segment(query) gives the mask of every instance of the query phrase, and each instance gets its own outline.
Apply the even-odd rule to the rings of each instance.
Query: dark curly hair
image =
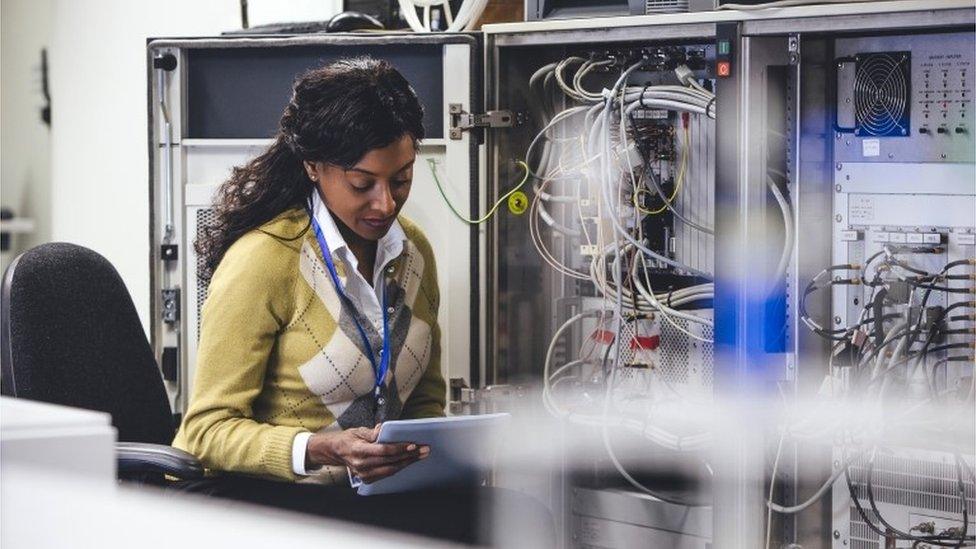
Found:
[[[365,56],[339,60],[305,72],[295,80],[291,99],[284,111],[274,141],[266,151],[243,166],[235,167],[230,178],[219,187],[214,203],[216,221],[204,229],[194,245],[203,267],[198,275],[208,281],[228,248],[245,233],[259,227],[286,210],[305,207],[316,186],[307,176],[302,161],[318,161],[350,169],[370,150],[385,147],[408,134],[417,145],[424,136],[423,109],[414,91],[404,77],[389,62]],[[289,241],[299,238],[309,229],[307,225],[298,235],[272,235]]]

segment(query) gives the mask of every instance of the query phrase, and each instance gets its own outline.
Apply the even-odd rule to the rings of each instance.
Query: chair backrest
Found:
[[[173,419],[160,372],[130,295],[118,273],[108,260],[90,249],[68,243],[49,243],[28,250],[15,259],[4,274],[2,286],[2,328],[0,390],[6,395],[102,411],[111,414],[120,441],[170,444],[174,432]]]

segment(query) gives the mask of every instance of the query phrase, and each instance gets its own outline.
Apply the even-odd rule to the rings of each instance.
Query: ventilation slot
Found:
[[[688,12],[688,0],[646,0],[645,5],[645,14],[662,13]]]
[[[961,514],[962,506],[957,487],[958,480],[955,464],[951,462],[935,462],[888,455],[877,455],[875,461],[872,476],[872,487],[876,501],[921,509]],[[867,501],[866,480],[868,456],[853,462],[849,470],[857,492],[862,501]],[[964,489],[970,509],[976,508],[976,489],[971,479],[964,479]]]
[[[668,321],[662,321],[661,326],[661,360],[660,369],[662,377],[669,383],[678,383],[683,384],[688,382],[689,356],[689,336],[682,332]],[[687,331],[689,324],[686,320],[674,319],[677,324]]]
[[[208,288],[208,283],[200,276],[204,269],[204,260],[201,256],[194,254],[196,259],[196,311],[197,315],[196,336],[198,341],[201,324],[201,310],[207,296]],[[204,229],[215,223],[216,219],[216,214],[215,210],[211,208],[201,209],[196,211],[196,238],[199,239],[203,234]]]
[[[662,376],[669,383],[681,384],[694,383],[704,388],[711,387],[713,376],[713,344],[692,338],[681,330],[684,330],[697,335],[704,339],[710,340],[714,337],[712,328],[680,319],[673,319],[677,327],[669,321],[662,321],[660,325],[661,344],[659,369]]]
[[[880,538],[863,520],[856,508],[852,505],[850,509],[850,545],[851,549],[880,549]],[[865,513],[874,525],[878,523],[877,516],[869,509],[865,509]]]
[[[958,476],[954,460],[949,455],[944,462],[889,455],[876,455],[874,463],[872,477],[872,489],[876,502],[897,505],[916,509],[958,514],[961,519],[962,505],[958,490]],[[852,504],[850,508],[850,519],[849,524],[852,549],[859,547],[875,549],[880,547],[880,538],[867,524]],[[876,525],[880,524],[877,517],[868,506],[866,483],[868,456],[863,456],[852,461],[849,471],[852,483],[867,516]],[[971,478],[964,477],[964,491],[969,509],[976,508],[976,488]]]

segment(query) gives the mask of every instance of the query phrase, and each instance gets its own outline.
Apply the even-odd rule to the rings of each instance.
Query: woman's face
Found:
[[[331,212],[349,229],[359,237],[372,241],[378,240],[386,234],[409,196],[416,153],[414,141],[410,135],[405,135],[387,147],[369,150],[356,165],[348,169],[321,162],[304,162],[310,178],[316,182],[325,203]]]

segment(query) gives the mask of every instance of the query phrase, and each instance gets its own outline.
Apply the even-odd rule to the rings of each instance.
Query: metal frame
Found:
[[[743,43],[787,37],[789,51],[799,59],[791,95],[794,153],[790,160],[791,187],[797,236],[789,278],[791,310],[795,311],[799,289],[825,265],[831,264],[834,190],[833,131],[833,100],[828,89],[834,89],[832,63],[834,56],[831,38],[866,33],[890,34],[932,31],[944,32],[952,28],[974,28],[976,12],[971,4],[964,6],[919,2],[911,9],[882,12],[888,3],[880,3],[875,12],[853,13],[827,13],[821,17],[790,20],[785,18],[747,19],[739,25]],[[790,334],[789,359],[783,380],[791,380],[798,396],[814,394],[824,376],[829,347],[823,340],[797,324],[794,319]],[[832,471],[830,449],[809,445],[789,457],[790,477],[780,476],[785,495],[777,496],[780,501],[804,501],[817,487],[814,479],[826,479]],[[830,501],[822,500],[805,512],[789,518],[775,532],[782,542],[824,547],[839,543],[830,528],[832,511]],[[809,312],[822,318],[830,311],[830,293],[826,292],[807,302]],[[760,125],[751,131],[762,131]]]
[[[195,292],[195,288],[182,287],[194,278],[187,263],[189,247],[195,235],[187,235],[188,223],[185,216],[189,198],[199,205],[203,196],[209,197],[217,185],[187,185],[188,149],[203,147],[235,153],[254,147],[265,147],[271,140],[259,139],[182,139],[186,116],[180,107],[186,94],[185,81],[186,51],[197,48],[257,48],[295,46],[328,46],[387,45],[405,43],[442,45],[446,53],[449,48],[465,47],[469,78],[467,82],[445,79],[445,102],[462,103],[468,111],[477,112],[481,107],[480,85],[481,71],[477,37],[462,34],[421,36],[393,34],[345,34],[227,38],[175,39],[151,39],[147,41],[148,85],[150,220],[150,338],[158,359],[162,358],[163,346],[179,346],[179,372],[193,372],[191,347],[195,348],[195,342],[188,342],[186,325],[192,321],[189,292]],[[468,256],[463,259],[470,270],[469,289],[453,295],[465,297],[463,307],[450,307],[464,317],[450,320],[448,311],[441,320],[442,326],[455,326],[466,331],[463,357],[444,345],[442,355],[445,379],[452,374],[469,378],[475,386],[479,383],[482,365],[481,314],[483,297],[481,277],[483,228],[473,226],[468,229]],[[174,229],[172,241],[182,248],[179,260],[165,265],[161,262],[159,246],[163,230],[157,211],[157,202],[163,194],[163,157],[160,152],[162,137],[159,118],[157,73],[152,68],[152,57],[162,51],[177,54],[177,67],[165,92],[171,108],[173,159],[173,187]],[[447,155],[465,154],[468,160],[444,171],[450,181],[471,181],[471,186],[465,191],[471,211],[478,211],[482,200],[479,174],[480,148],[478,136],[466,131],[460,140],[447,139],[448,109],[444,107],[444,139],[426,139],[421,148]],[[169,327],[160,320],[161,305],[159,291],[163,285],[181,287],[181,321]],[[188,403],[191,380],[188,375],[167,383],[174,410],[180,413]],[[459,55],[455,52],[445,56],[444,74],[458,74],[459,67],[451,65]],[[442,299],[450,290],[446,285],[442,290]],[[463,371],[452,371],[451,364]]]
[[[646,25],[596,28],[590,24],[608,19],[554,22],[559,29],[550,29],[548,23],[489,26],[485,28],[486,109],[511,109],[511,105],[503,104],[502,83],[504,69],[501,65],[504,49],[529,46],[564,48],[590,43],[600,46],[618,43],[657,43],[673,41],[711,43],[716,35],[716,25],[711,22],[689,22],[677,25],[664,24],[666,19],[635,17],[629,19],[646,21]],[[577,488],[557,472],[553,476],[548,492],[549,501],[556,517],[560,547],[572,547],[587,541],[573,536],[574,521],[583,520],[597,521],[609,528],[599,540],[616,539],[624,546],[654,542],[669,546],[679,539],[689,542],[693,537],[682,538],[685,528],[674,523],[668,526],[638,525],[619,516],[615,519],[606,514],[629,509],[630,516],[646,511],[657,514],[681,508],[685,519],[690,512],[696,522],[707,515],[709,524],[699,535],[711,537],[711,512],[705,509],[664,504],[632,491],[608,491]],[[499,321],[499,270],[501,266],[499,224],[492,223],[487,237],[486,296],[486,385],[502,381],[497,348]],[[490,202],[510,185],[499,179],[503,172],[502,143],[507,137],[506,129],[487,134],[486,187]],[[555,302],[546,316],[537,321],[549,326],[580,306],[580,298]],[[704,548],[709,541],[704,537],[695,537]],[[611,508],[597,509],[607,503]]]

